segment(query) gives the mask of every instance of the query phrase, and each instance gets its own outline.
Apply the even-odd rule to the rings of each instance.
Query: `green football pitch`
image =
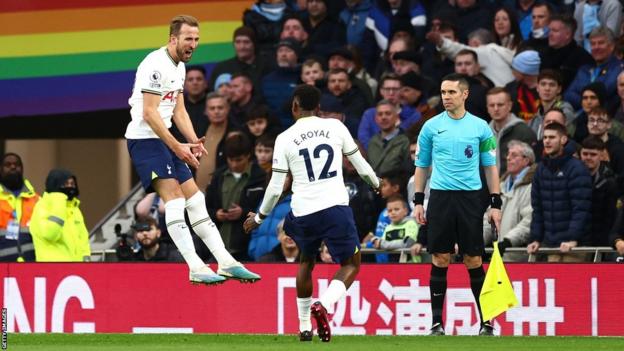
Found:
[[[624,350],[624,338],[588,337],[483,337],[452,336],[438,337],[414,336],[335,336],[330,343],[321,343],[316,336],[313,342],[301,343],[295,335],[217,335],[195,334],[53,334],[8,334],[8,350],[24,350],[41,351],[56,350],[60,351],[81,350],[91,351],[96,350],[174,350],[178,351],[197,350],[222,350],[226,351],[243,350],[337,350],[343,351],[388,350],[462,351],[477,350],[481,351],[546,350],[578,351],[585,350]]]

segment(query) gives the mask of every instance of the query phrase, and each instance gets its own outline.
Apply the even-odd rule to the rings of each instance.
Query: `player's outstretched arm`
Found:
[[[199,166],[199,162],[190,149],[198,145],[193,144],[183,144],[179,143],[166,127],[158,111],[158,107],[160,103],[160,96],[158,95],[147,93],[143,93],[143,118],[158,137],[182,160],[188,164],[196,168]]]
[[[273,169],[271,178],[264,195],[264,196],[257,215],[252,212],[248,213],[247,218],[243,225],[245,232],[249,233],[260,225],[265,217],[271,212],[277,203],[283,191],[283,187],[286,179],[287,173],[280,170]]]
[[[366,161],[358,150],[354,153],[347,156],[347,157],[352,164],[362,179],[368,184],[375,189],[378,190],[381,185],[379,179],[372,168],[367,161]]]

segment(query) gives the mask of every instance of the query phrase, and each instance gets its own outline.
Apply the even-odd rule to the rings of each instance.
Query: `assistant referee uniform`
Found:
[[[431,189],[428,206],[426,213],[428,229],[427,245],[429,253],[452,253],[457,242],[460,254],[470,256],[482,256],[484,249],[482,229],[483,208],[479,194],[482,184],[479,172],[480,166],[496,166],[496,141],[491,129],[484,120],[466,112],[462,118],[454,119],[445,111],[425,123],[419,135],[415,163],[416,167],[423,168],[433,167],[430,182]],[[446,277],[448,268],[432,265],[430,285],[431,292],[433,325],[442,324],[442,311],[447,282]],[[477,304],[484,277],[483,267],[468,269],[471,280],[471,286]]]

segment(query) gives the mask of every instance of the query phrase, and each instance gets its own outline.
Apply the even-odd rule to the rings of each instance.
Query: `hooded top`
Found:
[[[69,171],[64,169],[52,169],[49,173],[46,179],[45,188],[45,192],[51,193],[52,192],[63,192],[62,189],[65,183],[69,178],[73,178],[76,185],[76,196],[78,196],[78,185],[77,180],[75,175]]]

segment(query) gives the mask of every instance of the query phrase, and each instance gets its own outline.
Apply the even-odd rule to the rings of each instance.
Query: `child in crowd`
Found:
[[[410,248],[417,242],[418,229],[418,225],[412,217],[408,216],[409,209],[405,200],[401,195],[396,194],[388,197],[386,205],[386,210],[391,223],[385,227],[382,237],[374,237],[372,241],[375,248],[380,249],[391,250],[403,248]],[[399,258],[399,254],[390,254],[390,261],[397,262]],[[421,262],[421,256],[412,256],[410,262]]]
[[[270,172],[272,165],[273,154],[275,139],[274,135],[267,134],[262,134],[256,139],[254,152],[256,160],[258,164],[265,172]]]

